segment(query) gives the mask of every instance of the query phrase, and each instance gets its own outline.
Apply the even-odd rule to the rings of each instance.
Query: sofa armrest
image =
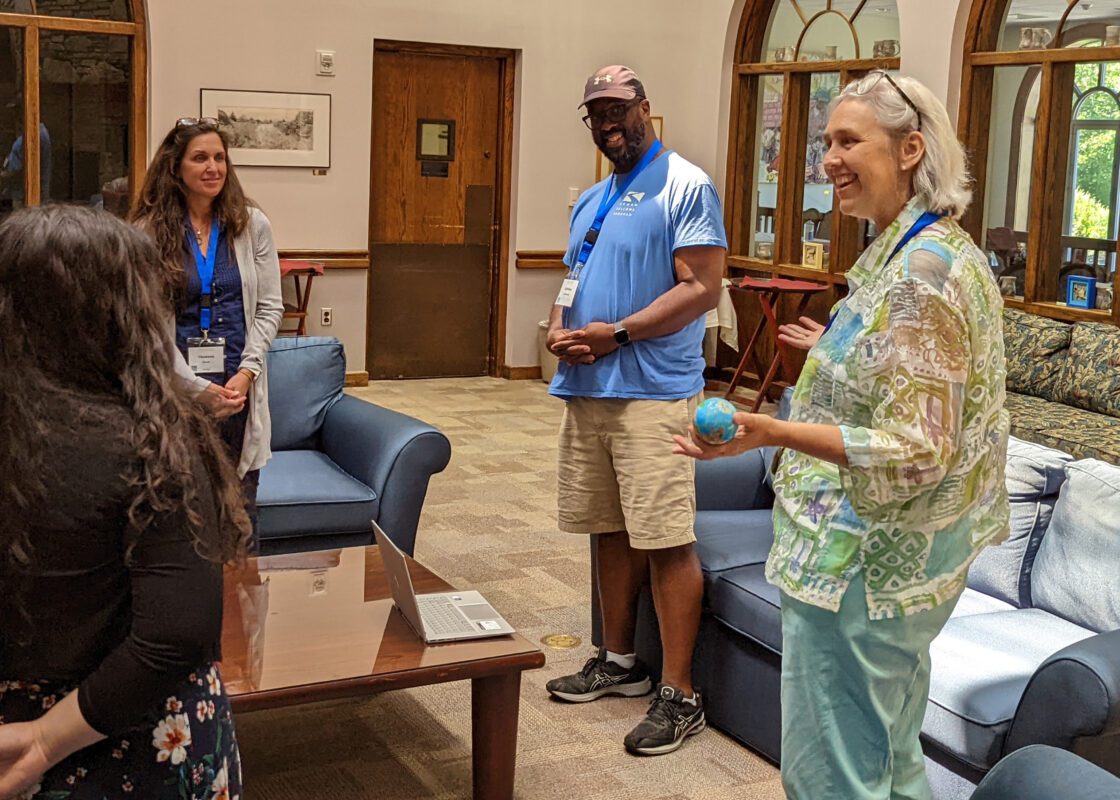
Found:
[[[1099,634],[1066,647],[1049,657],[1035,672],[1025,689],[1006,739],[1005,753],[1033,744],[1046,744],[1068,750],[1082,751],[1085,739],[1102,738],[1116,743],[1115,747],[1089,748],[1102,753],[1112,752],[1100,766],[1120,774],[1120,629]]]
[[[449,462],[451,450],[449,441],[438,429],[419,420],[351,396],[345,395],[328,410],[321,432],[322,451],[350,475],[373,489],[379,497],[378,523],[402,550],[411,555],[414,549],[417,524],[430,476],[443,470]]]
[[[1104,800],[1120,796],[1120,780],[1074,754],[1060,749],[1038,745],[1026,747],[1003,759],[986,775],[973,794],[971,800],[1053,800],[1057,798],[1077,797],[1086,800]]]
[[[763,449],[755,449],[737,456],[709,461],[698,461],[696,465],[695,481],[697,510],[749,510],[770,508],[773,503],[773,495],[766,480],[766,465]]]

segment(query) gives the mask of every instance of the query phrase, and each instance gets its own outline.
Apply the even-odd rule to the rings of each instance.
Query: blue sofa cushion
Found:
[[[312,447],[329,409],[342,395],[345,379],[345,357],[342,344],[334,337],[281,337],[274,340],[268,354],[268,373],[269,407],[272,428],[271,445],[273,451],[307,449]]]
[[[1003,544],[986,548],[975,561],[968,574],[968,583],[970,587],[994,596],[1020,607],[1029,607],[1032,603],[1030,576],[1034,559],[1051,518],[1055,498],[1065,478],[1065,466],[1073,460],[1069,455],[1044,446],[1013,438],[1009,439],[1006,465],[1005,482],[1010,500],[1010,536]]]
[[[952,613],[952,618],[1003,611],[1014,611],[1018,606],[988,594],[970,588],[966,588]]]
[[[1062,648],[1092,636],[1093,632],[1040,609],[1017,609],[990,613],[954,615],[931,645],[932,666],[930,696],[922,731],[924,736],[957,758],[979,769],[988,769],[1002,756],[1004,739],[1028,681],[1045,659]]]
[[[350,532],[372,533],[369,521],[378,518],[379,498],[373,490],[352,477],[321,452],[308,450],[274,452],[267,469],[262,470],[258,494],[260,528],[267,538]]]
[[[773,542],[772,513],[770,509],[742,511],[701,511],[697,513],[694,529],[697,539],[695,549],[705,572],[714,573],[745,565],[764,563]]]
[[[1120,629],[1120,582],[1117,578],[1117,566],[1120,562],[1120,467],[1092,459],[1072,463],[1066,467],[1067,478],[1054,509],[1050,526],[1040,545],[1032,576],[1032,590],[1034,605],[1097,632]]]
[[[761,563],[737,568],[723,572],[711,584],[708,591],[709,607],[718,621],[775,653],[780,654],[782,647],[782,633],[779,589],[766,581],[765,574],[765,563]]]

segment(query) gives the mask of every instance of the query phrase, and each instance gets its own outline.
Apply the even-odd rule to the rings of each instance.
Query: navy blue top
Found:
[[[210,380],[224,384],[240,367],[247,334],[247,328],[239,267],[229,239],[224,230],[219,229],[217,241],[210,244],[217,247],[214,270],[210,338],[225,337],[225,376],[206,375]],[[185,292],[177,310],[176,325],[176,344],[185,357],[188,349],[187,339],[200,337],[201,284],[197,266],[188,244],[184,251],[184,267],[187,279]],[[186,224],[185,235],[193,237],[195,232]]]

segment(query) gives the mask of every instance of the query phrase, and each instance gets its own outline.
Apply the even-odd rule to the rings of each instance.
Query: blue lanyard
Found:
[[[928,211],[923,213],[903,236],[892,251],[886,263],[888,263],[913,239],[923,230],[930,225],[938,221],[943,216],[932,211]],[[821,336],[828,331],[835,318],[835,314],[829,318],[824,331]]]
[[[202,254],[199,244],[192,230],[186,233],[188,241],[196,266],[200,280],[200,328],[204,338],[207,338],[211,323],[211,300],[219,234],[219,220],[215,212],[211,228],[211,237],[206,255]]]
[[[619,184],[617,175],[613,176],[612,181],[616,188],[612,195],[609,184],[605,189],[595,217],[585,236],[574,268],[570,277],[576,278],[587,263],[606,217],[615,204],[625,193],[629,186],[654,159],[662,148],[661,142],[656,139],[639,162],[625,177]]]

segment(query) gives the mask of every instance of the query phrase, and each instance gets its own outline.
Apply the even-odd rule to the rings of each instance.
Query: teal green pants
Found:
[[[929,800],[931,796],[919,736],[929,694],[930,644],[950,617],[956,599],[932,610],[901,618],[869,621],[863,577],[857,575],[845,593],[837,614],[782,594],[783,651],[781,692],[782,712],[781,774],[788,800]]]

